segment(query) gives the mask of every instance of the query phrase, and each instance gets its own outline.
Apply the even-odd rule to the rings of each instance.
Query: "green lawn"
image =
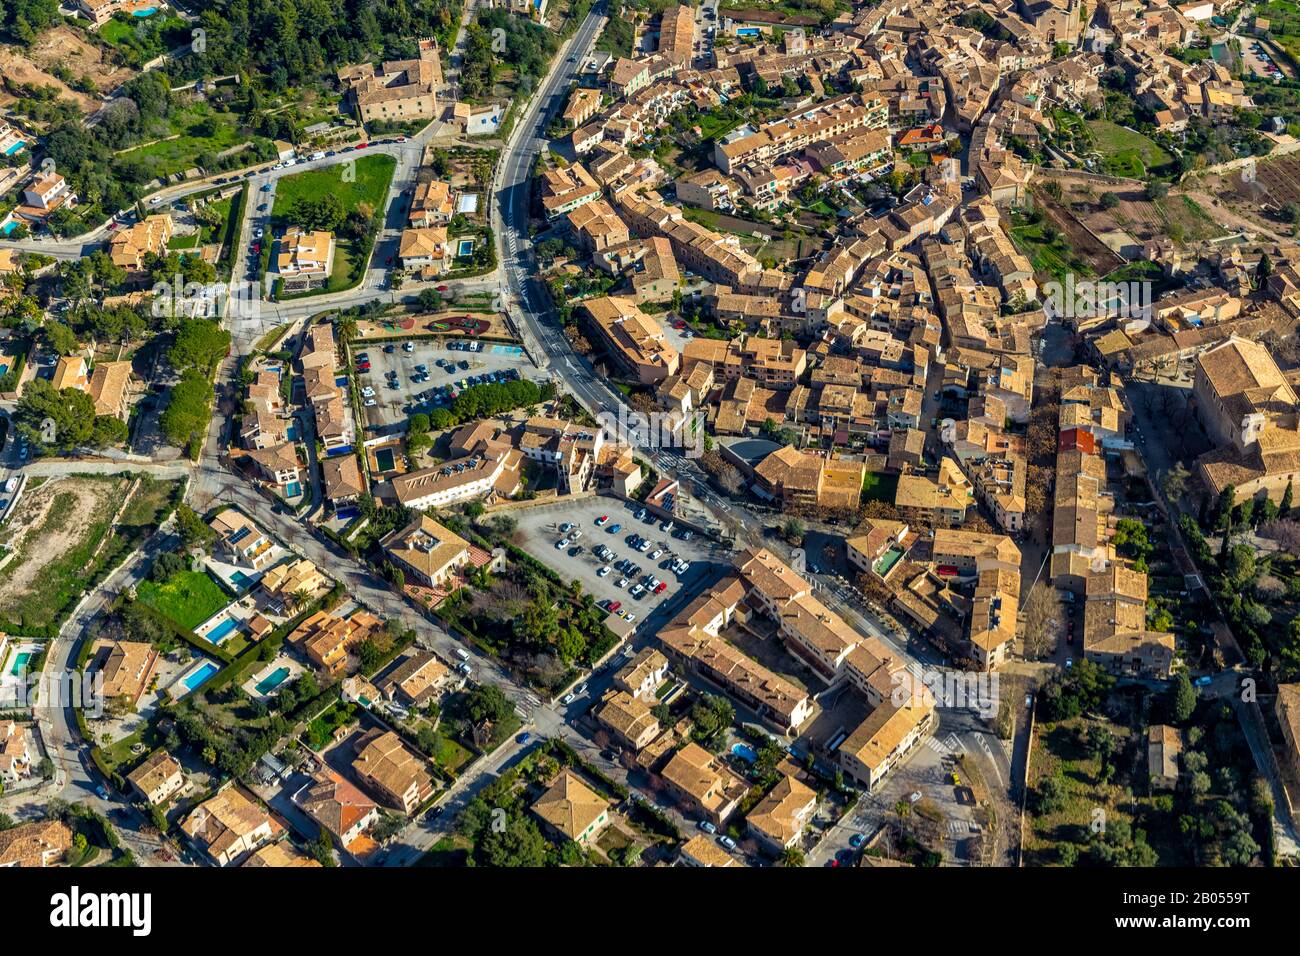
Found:
[[[192,629],[212,616],[232,600],[207,572],[187,571],[178,572],[162,585],[152,581],[141,582],[137,591],[139,599],[153,607],[183,628]]]
[[[230,217],[235,196],[231,196],[213,203],[208,207],[220,216],[220,225],[212,226],[201,224],[200,233],[200,244],[208,244],[222,241]]]
[[[1107,120],[1092,120],[1088,124],[1098,150],[1102,155],[1102,165],[1107,172],[1113,175],[1141,179],[1149,171],[1171,162],[1172,158],[1165,150],[1147,136],[1134,132]]]
[[[340,198],[346,215],[365,203],[378,218],[383,216],[389,187],[397,160],[385,154],[373,154],[357,158],[346,181],[343,172],[349,168],[347,164],[337,164],[326,168],[307,171],[281,179],[277,185],[272,217],[274,224],[281,228],[290,224],[290,212],[298,199],[332,193]],[[300,296],[316,295],[349,289],[360,282],[371,252],[371,242],[339,238],[337,242],[333,269],[325,286]]]
[[[879,500],[892,504],[895,497],[899,476],[881,473],[868,472],[863,482],[862,497],[863,501]]]
[[[377,213],[381,213],[396,163],[394,157],[377,153],[357,158],[352,167],[351,181],[344,181],[343,174],[348,164],[340,163],[324,168],[307,171],[282,178],[276,185],[275,203],[272,212],[273,219],[286,223],[289,210],[297,199],[332,193],[342,201],[345,211],[350,212],[364,201]]]
[[[1062,282],[1066,274],[1071,272],[1084,277],[1093,275],[1092,267],[1069,247],[1062,236],[1057,236],[1055,241],[1048,242],[1043,232],[1043,223],[1022,222],[1012,227],[1011,234],[1015,243],[1030,260],[1038,276],[1048,275]]]
[[[183,172],[198,165],[200,157],[213,159],[217,154],[245,140],[239,133],[241,120],[233,114],[215,110],[201,102],[174,114],[172,122],[173,138],[164,139],[122,152],[117,157],[118,162],[143,163],[152,175],[159,178]]]

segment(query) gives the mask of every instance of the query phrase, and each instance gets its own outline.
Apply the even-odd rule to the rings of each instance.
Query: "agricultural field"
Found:
[[[1102,156],[1102,166],[1105,172],[1115,176],[1131,178],[1141,178],[1172,161],[1172,156],[1150,138],[1106,120],[1091,120],[1088,125],[1095,147]]]
[[[118,158],[144,164],[153,177],[162,178],[184,172],[197,166],[209,167],[214,165],[217,154],[246,141],[247,137],[241,134],[241,121],[233,114],[215,110],[205,103],[198,103],[176,112],[171,121],[173,134],[167,138],[128,149],[118,154]]]
[[[1072,248],[1060,231],[1045,220],[1034,222],[1017,215],[1010,230],[1011,237],[1017,246],[1029,259],[1038,277],[1049,277],[1063,282],[1067,272],[1082,277],[1094,275],[1096,270]]]
[[[1271,41],[1281,48],[1288,54],[1294,58],[1300,59],[1300,5],[1290,0],[1271,0],[1255,7],[1255,14],[1268,20],[1270,24],[1269,35]]]
[[[1293,153],[1283,156],[1258,160],[1253,167],[1248,165],[1237,168],[1224,175],[1205,178],[1206,190],[1215,194],[1237,214],[1261,219],[1261,208],[1280,209],[1290,204],[1300,204],[1300,154]],[[1276,219],[1270,224],[1276,226]]]
[[[0,571],[0,627],[11,633],[49,636],[88,585],[152,532],[171,506],[178,484],[145,480],[134,482],[127,477],[81,475],[53,478],[23,495],[0,534],[0,547],[14,554]],[[113,519],[131,492],[130,500],[114,525]]]
[[[1178,242],[1204,241],[1224,235],[1225,231],[1206,209],[1188,195],[1172,193],[1153,201],[1142,187],[1107,187],[1080,177],[1071,177],[1066,173],[1051,179],[1062,188],[1058,206],[1093,233],[1119,245],[1129,241],[1143,243],[1153,238],[1168,237]],[[1102,194],[1116,195],[1119,203],[1108,209],[1101,204]]]

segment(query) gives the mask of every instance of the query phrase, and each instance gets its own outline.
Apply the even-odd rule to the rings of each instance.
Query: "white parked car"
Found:
[[[638,597],[645,592],[645,587],[641,584],[636,584],[631,590],[630,592],[633,597]]]
[[[609,565],[605,565],[599,569],[597,573],[599,577],[605,577],[610,573],[611,569]]]
[[[621,588],[626,588],[628,583],[628,579],[622,576],[616,583],[616,587]]]
[[[556,546],[555,546],[557,550],[561,550],[569,546],[570,540],[566,538],[557,541]]]
[[[362,395],[367,398],[373,397],[375,394],[373,387],[367,386],[362,389]]]
[[[657,548],[648,556],[653,560],[657,560],[662,556],[664,552],[662,548]]]
[[[364,407],[373,407],[377,405],[377,400],[373,398],[369,398],[364,401]]]

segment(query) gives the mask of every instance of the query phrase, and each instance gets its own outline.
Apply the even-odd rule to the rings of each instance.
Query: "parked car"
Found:
[[[711,821],[701,821],[697,823],[697,827],[705,833],[716,834],[717,828]]]

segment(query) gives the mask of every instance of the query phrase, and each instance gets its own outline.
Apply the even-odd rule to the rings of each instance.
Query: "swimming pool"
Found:
[[[286,497],[291,498],[299,497],[302,493],[302,487],[300,483],[301,482],[293,481],[286,486]]]
[[[395,466],[395,456],[392,448],[385,448],[375,451],[375,458],[378,469],[382,472],[392,471]]]
[[[230,579],[232,584],[237,589],[242,590],[249,581],[253,580],[250,576],[241,571],[236,570],[231,574]]]
[[[285,666],[281,666],[257,684],[255,689],[261,694],[269,694],[285,681],[291,672],[289,667]]]
[[[28,662],[34,653],[25,651],[17,654],[13,665],[10,671],[10,675],[20,675],[25,673]]]
[[[737,743],[732,746],[731,751],[734,755],[738,756],[750,763],[756,762],[757,754],[753,748],[745,744]]]
[[[150,7],[135,11],[131,15],[138,18],[146,18],[156,14],[157,8],[155,7]]]
[[[458,241],[458,249],[457,256],[464,257],[471,255],[474,250],[474,239],[462,239]]]
[[[518,346],[496,345],[490,350],[494,353],[516,356],[522,354],[522,347]]]
[[[205,638],[214,644],[218,644],[233,631],[237,628],[238,624],[233,618],[226,618],[223,622],[215,627],[206,634]]]
[[[286,438],[290,441],[296,441],[298,438],[298,432],[296,426],[291,425],[286,428]]]
[[[26,144],[24,140],[19,140],[4,151],[4,155],[11,156],[22,150]]]
[[[17,227],[17,222],[12,221],[7,223],[2,227],[0,227],[0,234],[7,235],[11,234]]]
[[[205,661],[202,665],[189,674],[183,681],[184,684],[188,690],[194,691],[213,676],[220,669],[217,665],[210,661]]]

